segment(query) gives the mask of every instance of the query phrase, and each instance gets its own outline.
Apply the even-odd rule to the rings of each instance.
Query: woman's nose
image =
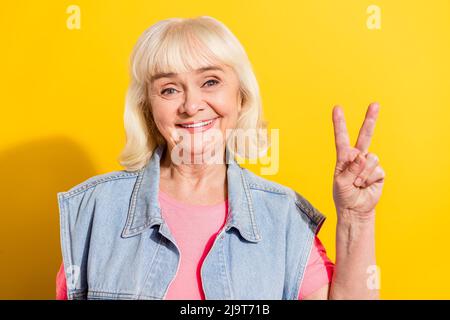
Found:
[[[202,95],[200,93],[186,90],[184,103],[182,103],[179,109],[180,114],[181,113],[186,113],[190,116],[195,115],[199,110],[203,110],[204,108],[202,99]]]

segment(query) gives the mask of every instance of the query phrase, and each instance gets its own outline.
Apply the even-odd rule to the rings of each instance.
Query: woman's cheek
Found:
[[[167,120],[163,118],[157,117],[156,118],[155,116],[154,121],[158,130],[163,136],[166,140],[170,137],[170,128]],[[156,114],[160,115],[159,113]]]

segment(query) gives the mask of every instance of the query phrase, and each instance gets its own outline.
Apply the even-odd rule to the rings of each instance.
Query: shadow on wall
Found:
[[[73,186],[92,176],[97,174],[92,163],[79,145],[70,139],[63,137],[54,137],[49,139],[33,141],[0,152],[0,163],[2,182],[0,186],[0,210],[1,214],[0,233],[0,299],[55,299],[55,284],[56,274],[62,260],[61,253],[59,227],[59,213],[57,199],[57,192],[66,191]]]

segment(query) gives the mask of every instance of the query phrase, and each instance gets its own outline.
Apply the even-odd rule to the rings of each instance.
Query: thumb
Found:
[[[342,180],[348,184],[352,184],[356,178],[363,170],[365,166],[366,160],[366,159],[360,152],[353,161],[348,165],[347,169],[343,172],[342,176]]]

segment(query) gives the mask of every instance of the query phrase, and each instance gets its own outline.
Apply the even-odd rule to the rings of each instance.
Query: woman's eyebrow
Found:
[[[215,66],[206,66],[208,67],[203,67],[198,69],[197,68],[195,72],[199,74],[207,71],[214,70],[225,72],[221,67]],[[166,77],[168,78],[176,76],[178,74],[170,72],[172,73],[161,73],[155,74],[152,78],[151,76],[151,81],[155,81],[158,79]]]
[[[196,73],[200,73],[212,70],[215,70],[225,72],[221,67],[217,66],[210,66],[206,67],[200,68],[196,70]]]

